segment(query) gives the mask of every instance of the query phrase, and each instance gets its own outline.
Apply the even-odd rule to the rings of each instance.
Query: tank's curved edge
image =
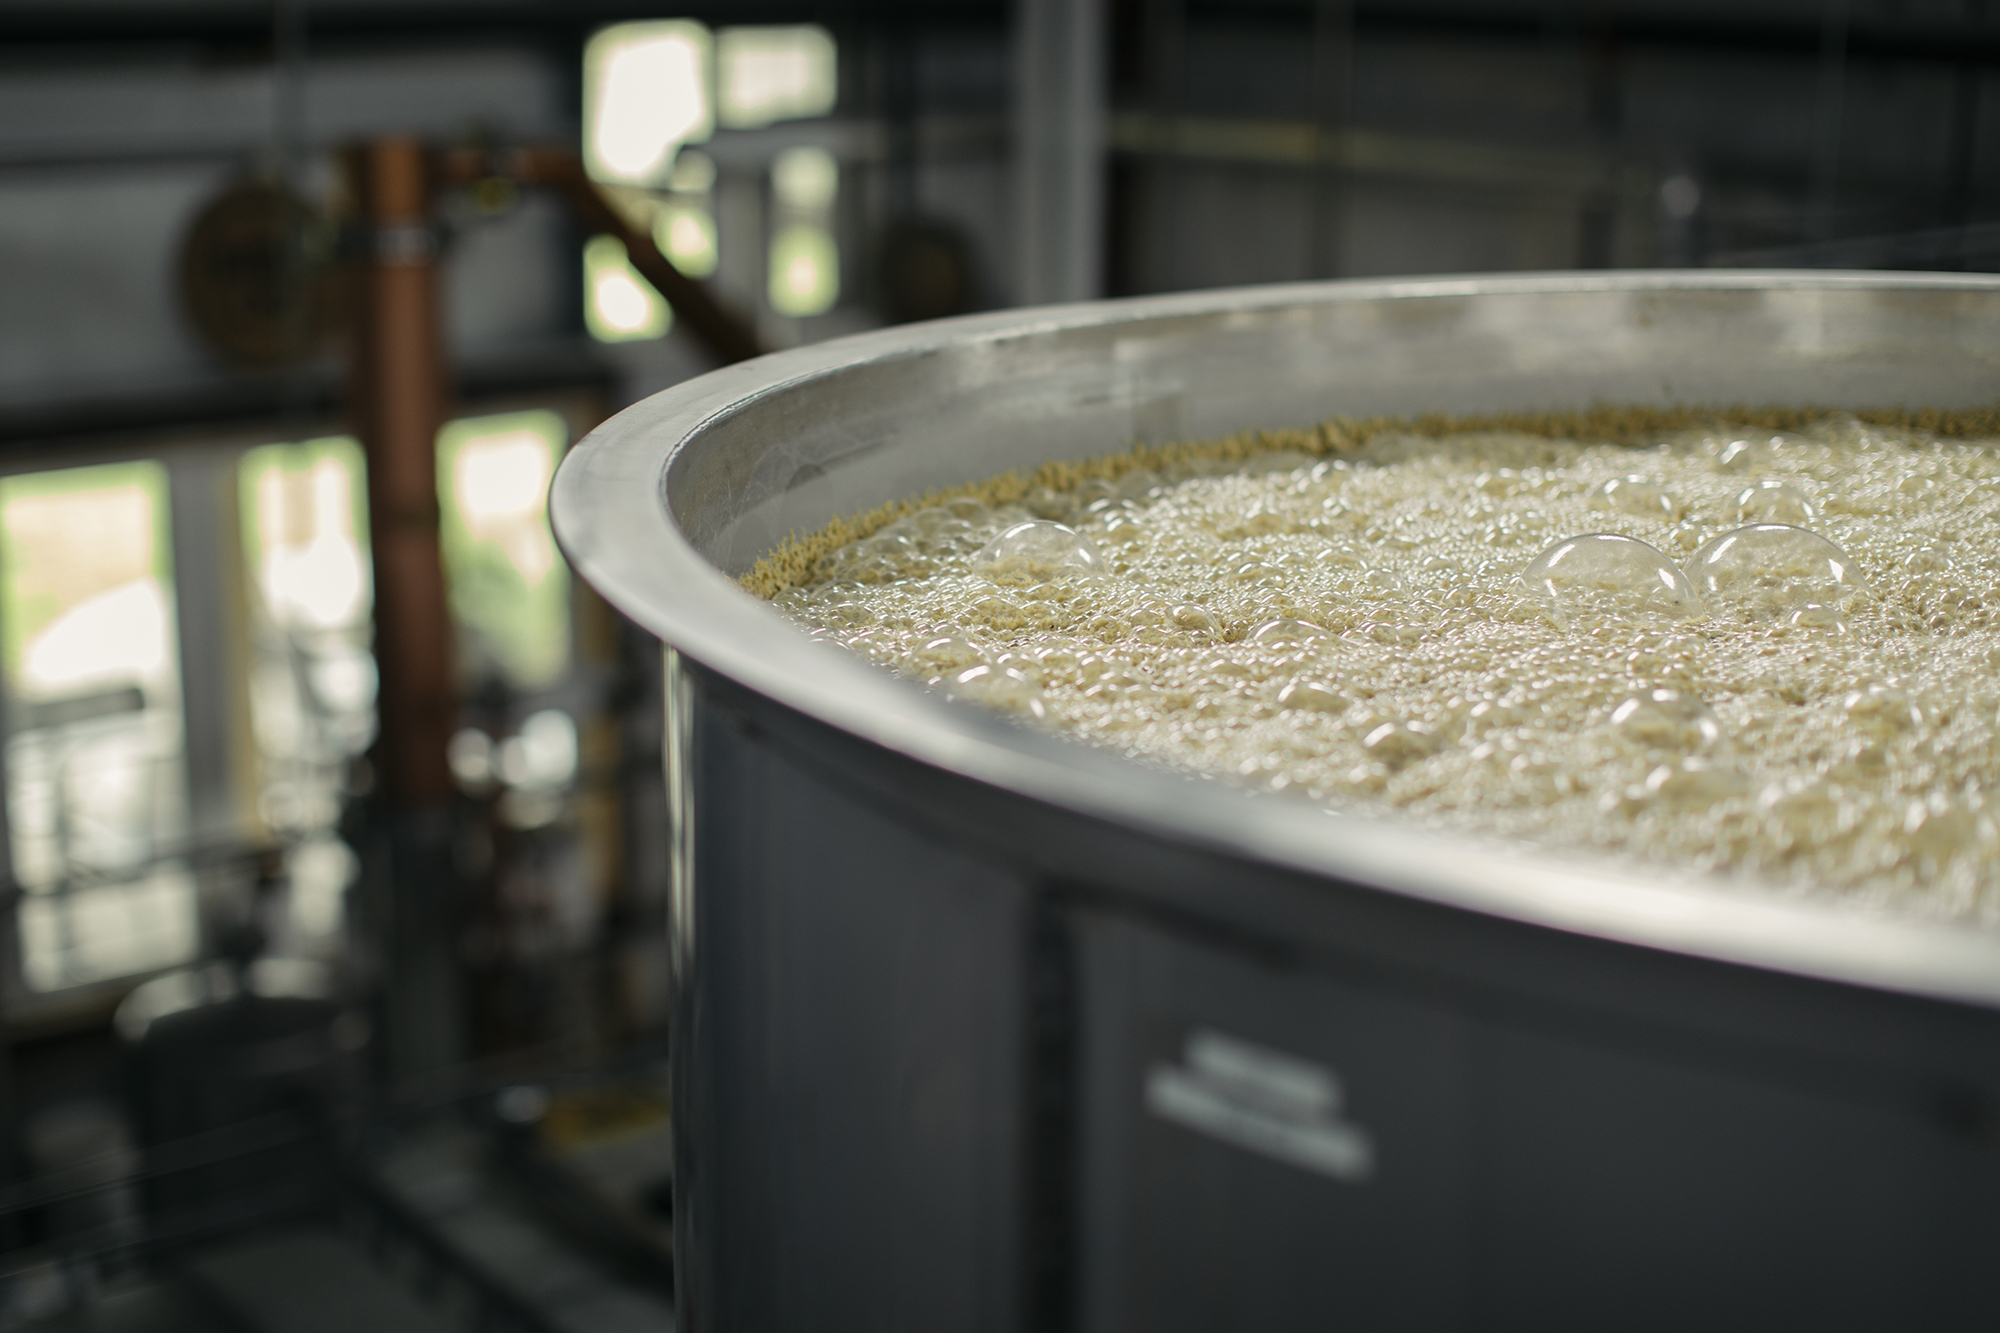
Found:
[[[674,451],[711,421],[752,399],[845,367],[977,338],[1286,303],[1336,292],[1353,298],[1654,289],[1897,287],[2000,289],[2000,279],[1978,275],[1698,271],[1546,275],[1320,283],[1005,312],[863,334],[722,369],[650,397],[606,422],[571,451],[556,476],[550,504],[558,541],[581,575],[636,622],[704,666],[810,716],[912,758],[990,785],[1182,843],[1285,868],[1361,882],[1431,902],[1594,937],[1902,993],[2000,1008],[2000,934],[1917,920],[1889,918],[1721,887],[1698,879],[1658,880],[1605,863],[1580,867],[1574,858],[1441,836],[1389,815],[1378,821],[1331,817],[1316,807],[1188,782],[1103,752],[941,700],[846,653],[813,643],[700,556],[669,519],[663,486]]]

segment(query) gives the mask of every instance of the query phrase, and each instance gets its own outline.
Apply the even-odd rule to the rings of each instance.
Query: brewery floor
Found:
[[[535,1333],[656,1333],[674,1328],[668,1232],[647,1201],[661,1202],[669,1164],[665,1123],[618,1124],[531,1135],[453,1116],[400,1133],[365,1159],[367,1180],[353,1182],[356,1196],[374,1202],[327,1219],[305,1219],[240,1235],[131,1275],[89,1282],[88,1297],[45,1319],[21,1309],[0,1312],[0,1327],[47,1333],[207,1333],[221,1326],[247,1333],[445,1333],[489,1326]],[[44,1281],[74,1290],[77,1277],[54,1263]]]

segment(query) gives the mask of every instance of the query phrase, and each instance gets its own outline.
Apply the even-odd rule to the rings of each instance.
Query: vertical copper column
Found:
[[[453,792],[446,750],[458,717],[452,635],[440,554],[435,440],[444,416],[447,390],[427,153],[415,139],[384,137],[349,151],[348,168],[369,245],[362,263],[352,389],[355,425],[366,451],[375,590],[375,653],[379,668],[377,782],[391,804],[423,806],[444,802]]]

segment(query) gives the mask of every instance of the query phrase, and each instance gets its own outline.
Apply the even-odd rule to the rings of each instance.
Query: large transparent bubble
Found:
[[[1648,775],[1643,788],[1645,802],[1688,810],[1703,810],[1723,802],[1749,795],[1750,785],[1747,775],[1735,765],[1701,756],[1687,756],[1675,762],[1657,766]]]
[[[1753,472],[1802,457],[1805,442],[1795,437],[1780,434],[1733,440],[1722,445],[1716,457],[1717,470],[1739,473]]]
[[[1689,558],[1686,571],[1695,588],[1705,597],[1751,619],[1778,619],[1809,602],[1829,607],[1865,587],[1847,554],[1831,541],[1805,529],[1781,523],[1761,523],[1737,529],[1704,542]]]
[[[1291,618],[1279,618],[1266,621],[1254,627],[1248,636],[1251,641],[1268,646],[1300,645],[1331,638],[1330,632],[1318,625]]]
[[[1694,753],[1714,744],[1720,737],[1720,724],[1711,710],[1697,697],[1672,689],[1655,687],[1643,690],[1620,703],[1610,716],[1614,736],[1635,749]]]
[[[1285,684],[1278,697],[1278,705],[1283,709],[1337,713],[1344,712],[1350,701],[1334,687],[1322,681],[1300,678]]]
[[[1665,488],[1642,476],[1631,475],[1609,480],[1597,487],[1590,495],[1590,504],[1593,509],[1613,510],[1670,521],[1678,517],[1685,506]]]
[[[972,558],[972,568],[991,577],[1045,576],[1060,570],[1088,573],[1100,572],[1106,566],[1102,556],[1090,539],[1062,524],[1038,520],[1013,524],[980,549]]]
[[[1815,521],[1819,511],[1804,491],[1790,483],[1774,479],[1765,479],[1739,493],[1734,513],[1739,522],[1781,523],[1799,525]]]
[[[957,672],[945,679],[943,689],[947,698],[975,703],[1001,711],[1023,714],[1040,720],[1047,715],[1041,691],[1024,673],[1016,669],[982,664]]]
[[[1544,550],[1523,572],[1521,580],[1530,592],[1546,598],[1557,623],[1569,628],[1604,623],[1644,623],[1694,618],[1703,614],[1703,604],[1694,586],[1674,563],[1649,543],[1618,534],[1596,533],[1567,538]]]

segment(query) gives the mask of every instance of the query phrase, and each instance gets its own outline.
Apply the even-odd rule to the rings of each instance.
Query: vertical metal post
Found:
[[[1812,160],[1812,195],[1808,207],[1806,230],[1808,240],[1826,240],[1835,233],[1838,192],[1838,175],[1843,129],[1844,84],[1847,60],[1848,0],[1824,0],[1814,123],[1814,140]]]
[[[903,222],[919,212],[917,181],[919,99],[917,83],[917,36],[912,27],[891,24],[884,36],[884,102],[889,131],[889,149],[886,167],[889,219]]]
[[[1316,279],[1337,277],[1340,270],[1341,234],[1345,219],[1341,186],[1351,95],[1354,28],[1352,0],[1317,0],[1314,12],[1311,104],[1315,123],[1314,167],[1308,218],[1308,276]]]
[[[272,159],[276,182],[288,199],[299,198],[306,131],[307,24],[305,11],[308,0],[272,0]],[[302,419],[313,395],[310,362],[314,346],[314,311],[303,219],[288,215],[276,282],[282,308],[279,393],[281,418]]]
[[[1622,58],[1613,32],[1598,19],[1590,19],[1579,34],[1586,87],[1589,123],[1608,164],[1615,164],[1620,158],[1623,119]],[[1579,205],[1577,267],[1588,269],[1616,267],[1620,204],[1616,165],[1611,166],[1583,190]]]
[[[0,898],[0,1188],[11,1187],[25,1177],[21,1150],[20,1097],[14,1054],[15,1033],[12,1025],[11,1002],[24,991],[18,927],[21,891],[14,881],[5,799],[0,799]],[[17,1211],[0,1214],[0,1253],[11,1250],[26,1242],[25,1218]],[[0,691],[0,735],[5,733],[5,691]],[[5,771],[0,769],[0,794],[6,790]]]
[[[370,867],[371,931],[383,969],[384,1046],[393,1073],[406,1076],[432,1071],[457,1059],[463,1047],[463,998],[456,953],[460,908],[451,846],[453,784],[446,752],[459,716],[451,623],[443,574],[435,451],[447,400],[428,154],[411,138],[383,138],[351,150],[347,164],[369,244],[360,277],[351,389],[355,428],[366,450],[374,584],[379,733],[373,753],[375,787],[363,864]]]
[[[1104,154],[1107,77],[1104,0],[1018,0],[1015,15],[1013,161],[1017,236],[1016,302],[1030,304],[1093,299],[1101,293],[1103,260]]]
[[[215,448],[187,452],[169,470],[173,571],[179,635],[188,829],[191,842],[198,847],[214,846],[241,835],[243,807],[236,788],[236,758],[241,722],[237,701],[247,690],[236,649],[241,637],[240,609],[230,604],[237,585],[228,568],[242,539],[235,509],[234,471],[238,458],[235,449]]]
[[[355,425],[367,453],[369,514],[375,585],[375,652],[380,672],[376,781],[389,800],[412,806],[445,802],[453,791],[446,750],[458,717],[452,638],[439,543],[439,506],[435,462],[436,436],[445,416],[446,377],[426,153],[414,139],[385,138],[354,150],[357,193],[371,243],[362,276],[353,381]]]
[[[718,264],[714,282],[720,296],[728,304],[741,311],[758,312],[766,311],[769,265],[765,201],[767,171],[762,168],[747,169],[731,165],[720,168],[713,195],[719,247]],[[767,321],[758,318],[753,324],[762,325]]]
[[[1157,292],[1174,288],[1180,236],[1181,172],[1179,168],[1179,122],[1186,71],[1185,0],[1144,0],[1141,22],[1143,79],[1149,132],[1139,186],[1140,216],[1134,239],[1143,238],[1143,251],[1134,292]]]
[[[1979,66],[1966,61],[1958,66],[1955,73],[1948,161],[1949,177],[1943,223],[1947,226],[1966,227],[1972,222],[1978,176],[1978,158],[1981,94],[1985,70]],[[1952,267],[1963,268],[1966,264],[1965,251],[1962,244]]]

